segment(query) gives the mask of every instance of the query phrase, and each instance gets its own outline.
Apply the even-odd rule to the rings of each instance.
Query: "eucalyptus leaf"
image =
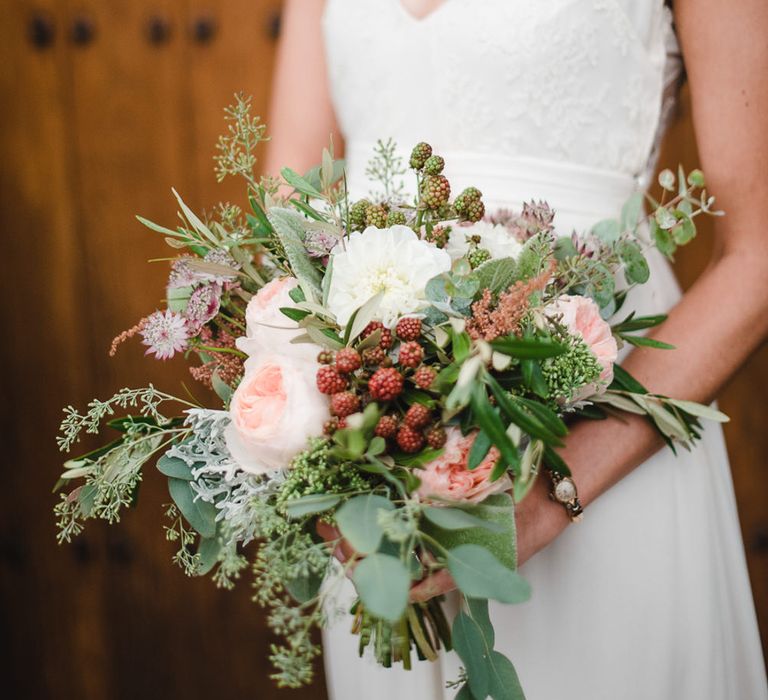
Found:
[[[177,457],[173,457],[166,453],[159,458],[156,464],[157,469],[166,476],[189,481],[193,481],[194,477],[191,469],[185,461]]]
[[[199,556],[199,564],[195,573],[198,576],[202,576],[210,572],[218,561],[218,557],[221,550],[221,543],[217,535],[210,538],[202,538],[199,543],[197,549],[197,553]]]
[[[618,220],[614,219],[605,219],[595,224],[591,229],[591,233],[601,240],[606,243],[612,243],[618,239],[621,233],[621,226]]]
[[[366,609],[375,616],[391,622],[397,622],[405,612],[411,580],[407,567],[396,557],[380,553],[375,553],[367,556],[358,563],[352,576],[353,583]]]
[[[493,554],[484,547],[473,544],[465,544],[449,550],[447,556],[448,568],[458,588],[467,596],[479,598],[488,598],[511,604],[523,602],[530,597],[530,585],[516,572],[503,565]]]
[[[462,611],[455,618],[452,626],[451,637],[454,648],[464,665],[467,672],[467,683],[471,691],[471,697],[484,699],[488,697],[489,689],[488,661],[492,649],[484,638],[480,626],[466,613]]]
[[[332,508],[339,503],[341,499],[339,495],[327,493],[321,493],[317,494],[310,494],[297,499],[286,501],[285,508],[288,517],[294,519],[326,511]]]
[[[222,380],[218,369],[215,369],[211,376],[211,383],[214,390],[225,406],[228,404],[234,391],[231,386]]]
[[[637,283],[642,284],[648,281],[650,274],[650,269],[645,257],[639,244],[632,240],[622,240],[617,246],[617,252],[621,260],[625,267],[624,271],[626,279],[629,284]]]
[[[363,554],[370,554],[377,550],[385,533],[379,522],[379,511],[392,511],[396,507],[388,498],[374,494],[366,494],[350,498],[336,513],[336,521],[341,533],[354,549]]]
[[[623,231],[634,231],[637,225],[643,210],[643,204],[644,198],[642,192],[636,192],[626,201],[622,208],[621,217],[621,227]]]
[[[183,516],[192,528],[205,538],[212,538],[216,533],[216,524],[215,519],[217,512],[213,504],[198,498],[193,490],[189,481],[173,477],[168,478],[169,492],[174,502]]]

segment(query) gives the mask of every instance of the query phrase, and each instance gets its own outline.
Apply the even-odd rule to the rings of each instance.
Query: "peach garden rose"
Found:
[[[309,361],[314,360],[321,349],[316,345],[311,343],[291,343],[291,340],[299,336],[304,332],[297,323],[281,312],[280,308],[295,307],[295,303],[288,294],[299,285],[295,277],[281,277],[271,281],[259,290],[249,302],[246,311],[246,336],[237,339],[237,347],[252,358],[264,353],[280,350],[281,354],[286,354]]]
[[[599,308],[593,300],[587,297],[563,295],[545,309],[550,316],[560,316],[561,323],[567,327],[569,331],[582,339],[596,358],[601,370],[598,382],[587,385],[571,400],[582,400],[593,394],[603,392],[613,379],[613,368],[617,358],[618,348],[609,323],[601,317]]]
[[[511,488],[511,481],[506,473],[498,480],[492,482],[488,479],[499,456],[498,450],[493,446],[484,459],[475,469],[470,471],[467,467],[469,453],[477,435],[477,430],[464,437],[458,427],[448,427],[447,438],[442,454],[435,459],[425,464],[423,468],[414,470],[422,482],[416,493],[421,497],[428,500],[433,498],[459,502],[479,503],[488,496]]]
[[[322,433],[323,424],[328,418],[328,399],[316,389],[315,380],[318,364],[282,354],[269,354],[248,360],[245,375],[232,397],[229,410],[231,421],[225,433],[227,447],[234,458],[244,470],[253,473],[264,473],[274,469],[285,468],[296,454],[305,448],[309,438]]]

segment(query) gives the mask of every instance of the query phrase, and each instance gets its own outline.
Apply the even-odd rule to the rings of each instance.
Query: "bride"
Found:
[[[768,274],[768,130],[768,4],[763,0],[732,4],[707,0],[677,0],[673,12],[657,0],[287,0],[275,81],[267,171],[284,162],[299,170],[310,168],[331,132],[337,145],[344,141],[351,196],[368,194],[365,167],[376,139],[392,137],[404,148],[427,139],[444,158],[454,190],[477,184],[489,209],[520,206],[525,199],[546,199],[555,210],[560,231],[584,230],[600,219],[616,216],[629,194],[646,186],[655,150],[679,70],[679,42],[691,91],[702,167],[727,216],[718,222],[716,253],[707,270],[682,298],[666,260],[651,256],[652,278],[627,304],[641,313],[671,310],[657,337],[676,346],[680,352],[634,351],[624,365],[655,392],[698,401],[710,401],[768,332],[765,284]],[[543,478],[517,509],[521,570],[535,593],[526,605],[494,607],[498,647],[514,661],[529,700],[766,700],[768,691],[725,448],[720,427],[709,424],[699,447],[676,457],[665,450],[642,418],[576,424],[562,453],[574,475],[586,515],[583,523],[572,527],[565,511],[551,501]],[[325,634],[326,678],[333,700],[453,697],[445,683],[458,676],[458,660],[451,654],[410,671],[381,669],[358,653],[346,619]],[[452,589],[451,579],[437,576],[412,591],[420,600]]]

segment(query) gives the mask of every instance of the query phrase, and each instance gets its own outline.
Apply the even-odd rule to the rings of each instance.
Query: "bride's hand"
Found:
[[[360,556],[343,537],[337,528],[322,520],[318,520],[316,526],[316,530],[319,536],[323,538],[328,543],[335,544],[333,555],[343,564]]]
[[[549,500],[547,478],[539,478],[529,494],[515,508],[518,566],[524,564],[531,556],[551,542],[567,525],[569,521],[563,509]],[[444,594],[456,589],[456,585],[448,570],[442,570],[427,577],[413,586],[410,592],[410,602],[424,602],[436,596]]]

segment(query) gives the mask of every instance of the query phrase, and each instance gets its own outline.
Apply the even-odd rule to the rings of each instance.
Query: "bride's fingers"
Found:
[[[426,601],[438,595],[446,593],[455,589],[456,585],[450,573],[446,570],[442,570],[429,576],[411,588],[409,596],[411,602],[417,603]]]
[[[337,528],[322,520],[317,520],[316,529],[318,535],[328,542],[338,542],[334,550],[334,555],[342,564],[359,556],[358,554],[345,539],[341,538],[341,534]]]

